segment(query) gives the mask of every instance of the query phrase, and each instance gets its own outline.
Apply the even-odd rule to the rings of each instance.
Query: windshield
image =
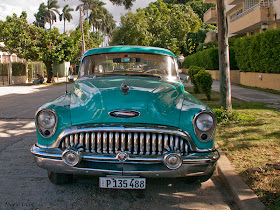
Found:
[[[173,78],[177,78],[177,65],[176,60],[172,57],[167,55],[155,54],[131,53],[110,53],[106,54],[98,54],[86,56],[83,60],[79,72],[79,77],[98,76],[125,75],[148,76],[153,76]]]

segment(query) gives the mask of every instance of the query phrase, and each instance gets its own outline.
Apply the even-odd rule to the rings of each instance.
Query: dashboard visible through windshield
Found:
[[[171,77],[177,78],[177,65],[176,61],[173,57],[166,55],[157,54],[135,53],[108,53],[106,54],[97,54],[86,56],[83,60],[80,69],[79,73],[79,77],[101,76],[120,75],[152,76],[164,77],[173,78]]]

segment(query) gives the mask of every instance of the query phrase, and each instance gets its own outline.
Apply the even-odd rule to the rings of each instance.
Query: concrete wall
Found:
[[[236,84],[240,84],[240,71],[238,70],[232,70],[230,71],[231,83]],[[213,79],[218,81],[219,79],[219,70],[207,70],[212,76]]]
[[[27,83],[28,79],[27,81],[27,75],[23,76],[12,76],[11,86],[12,85],[14,85]],[[5,87],[7,85],[9,85],[8,76],[3,76],[5,77],[0,76],[0,86],[3,86],[3,81],[4,79],[4,83]]]
[[[280,74],[263,73],[245,72],[240,72],[240,84],[247,86],[258,87],[266,89],[271,89],[280,91]]]

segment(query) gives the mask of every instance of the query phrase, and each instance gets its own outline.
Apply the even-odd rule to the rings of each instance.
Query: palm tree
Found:
[[[62,12],[59,17],[60,17],[60,21],[62,21],[63,19],[64,23],[64,34],[65,32],[65,25],[66,19],[69,23],[71,19],[73,19],[72,15],[71,14],[72,11],[74,11],[74,9],[69,7],[69,5],[65,5],[62,11]]]
[[[57,3],[59,2],[56,0],[48,0],[47,5],[48,16],[47,14],[48,21],[50,25],[50,30],[53,23],[54,22],[56,22],[56,14],[60,15],[59,14],[58,7],[59,9],[59,7]]]
[[[107,9],[103,7],[99,7],[97,10],[93,10],[91,14],[90,15],[90,21],[92,25],[95,30],[100,31],[104,34],[109,36],[110,37],[113,31],[116,27],[115,21],[113,20],[113,16],[109,13]]]
[[[35,20],[34,24],[39,27],[45,28],[45,25],[47,21],[48,12],[47,10],[47,6],[43,3],[41,3],[39,7],[38,12],[34,14],[36,21]]]

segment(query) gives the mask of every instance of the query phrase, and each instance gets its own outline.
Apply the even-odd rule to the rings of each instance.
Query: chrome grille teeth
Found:
[[[169,145],[168,142],[168,135],[166,133],[164,136],[164,144],[163,148],[165,148]]]
[[[160,156],[162,153],[162,149],[163,151],[162,146],[162,142],[163,144],[162,139],[162,134],[159,134],[158,137],[158,152]]]
[[[144,133],[140,133],[140,153],[138,154],[143,155],[144,153],[144,148],[145,144],[144,139]]]
[[[113,145],[114,147],[113,140],[114,134],[111,132],[109,134],[109,153],[112,154],[113,154]]]
[[[103,135],[103,146],[102,144],[103,148],[103,153],[107,153],[107,132],[104,132]]]
[[[179,151],[183,155],[188,154],[189,147],[186,140],[178,136],[170,134],[155,133],[145,132],[108,132],[100,131],[98,132],[83,132],[75,134],[70,134],[63,138],[59,147],[63,150],[70,147],[76,147],[76,149],[79,144],[79,150],[85,152],[95,153],[102,154],[115,154],[121,151],[130,153],[136,155],[162,155],[166,151]]]
[[[66,148],[70,147],[69,141],[69,137],[68,135],[65,139],[65,146]],[[62,146],[62,148],[63,148],[63,147]]]
[[[121,151],[124,152],[125,150],[125,144],[126,138],[125,137],[125,133],[122,133],[121,136]]]
[[[92,133],[91,134],[91,152],[94,153],[95,153],[96,149],[95,151],[96,146],[95,148],[96,144],[96,141],[95,136],[96,136],[94,132]]]
[[[151,141],[150,136],[150,135],[148,132],[146,135],[146,155],[149,155],[150,153],[150,144],[151,146],[150,139]]]
[[[80,133],[79,144],[83,146],[84,144],[84,133]]]
[[[130,151],[132,151],[133,140],[132,142],[132,134],[130,133],[128,133],[127,141],[128,147],[128,151],[132,152]]]
[[[180,152],[183,152],[184,148],[184,142],[181,138],[180,140]]]
[[[137,154],[138,152],[139,145],[138,142],[138,136],[139,136],[137,132],[135,133],[134,134],[134,150],[133,154]]]
[[[85,138],[85,142],[86,152],[89,152],[90,150],[90,144],[89,133],[86,133]]]
[[[76,143],[75,141],[74,143],[73,135],[70,135],[70,146],[73,147]]]
[[[170,148],[174,148],[175,144],[174,143],[174,139],[172,135],[170,137],[170,144],[168,144],[172,147]]]
[[[101,151],[102,141],[101,136],[101,132],[98,132],[97,135],[97,153],[99,153],[100,155]]]
[[[115,133],[115,153],[116,153],[120,150],[119,145],[120,144],[119,137],[119,133],[117,133],[119,132]]]
[[[152,155],[155,155],[156,153],[157,144],[156,141],[156,134],[152,134]]]
[[[72,137],[71,136],[72,140],[74,138],[74,143],[73,144],[78,144],[79,142],[79,136],[80,135],[76,134],[75,135],[73,138],[73,135],[71,135]],[[72,144],[70,145],[74,146]]]

